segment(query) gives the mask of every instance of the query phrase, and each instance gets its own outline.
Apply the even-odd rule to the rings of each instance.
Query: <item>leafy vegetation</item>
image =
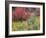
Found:
[[[13,21],[12,24],[12,31],[22,31],[33,30],[40,30],[40,16],[33,16],[26,21]]]

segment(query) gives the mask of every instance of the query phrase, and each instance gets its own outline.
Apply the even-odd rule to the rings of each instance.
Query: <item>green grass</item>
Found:
[[[30,20],[24,21],[13,21],[12,24],[12,31],[24,31],[28,30],[26,31],[31,30],[40,30],[40,16],[34,16],[29,19]]]

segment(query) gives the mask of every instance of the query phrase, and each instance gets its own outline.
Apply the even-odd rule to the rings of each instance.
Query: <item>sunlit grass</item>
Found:
[[[12,24],[12,30],[15,31],[21,31],[32,30],[39,30],[40,28],[40,16],[35,16],[26,21],[13,21]]]

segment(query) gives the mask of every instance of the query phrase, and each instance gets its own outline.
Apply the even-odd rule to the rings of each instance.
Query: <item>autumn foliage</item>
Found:
[[[14,10],[12,12],[12,14],[13,18],[12,16],[13,20],[26,20],[31,16],[31,12],[30,14],[26,8],[19,7],[18,7],[14,8]]]
[[[24,7],[12,7],[12,31],[26,31],[31,30],[29,31],[34,30],[40,30],[40,9],[38,8],[32,8],[28,7],[30,8]]]

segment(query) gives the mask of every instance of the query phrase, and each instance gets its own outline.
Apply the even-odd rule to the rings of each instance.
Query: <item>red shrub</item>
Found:
[[[31,16],[31,13],[27,12],[24,11],[27,9],[24,8],[19,7],[15,8],[15,11],[13,11],[12,17],[13,16],[12,18],[17,20],[21,19],[26,20],[30,17],[28,16]]]

